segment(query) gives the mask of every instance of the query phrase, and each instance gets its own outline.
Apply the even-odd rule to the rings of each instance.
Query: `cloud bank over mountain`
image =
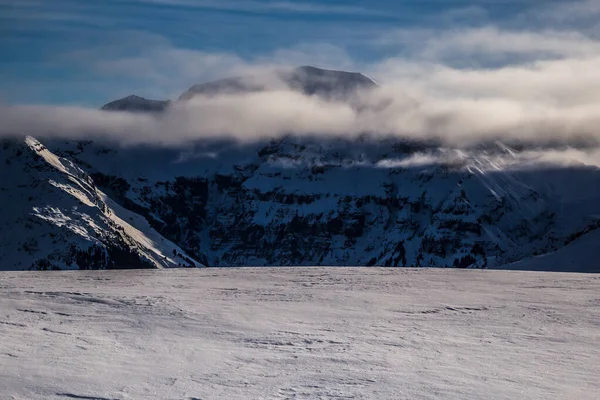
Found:
[[[392,135],[414,139],[436,139],[450,146],[462,146],[494,140],[516,140],[544,144],[548,142],[587,144],[594,148],[600,141],[600,74],[600,29],[590,16],[600,14],[596,1],[581,1],[521,14],[511,26],[484,22],[476,26],[451,26],[438,29],[404,28],[383,33],[370,41],[368,46],[385,50],[386,56],[374,61],[354,60],[344,48],[323,43],[276,50],[270,54],[247,58],[232,53],[204,52],[178,47],[157,35],[130,35],[117,46],[87,49],[64,56],[102,74],[135,80],[148,93],[176,98],[184,88],[203,81],[231,76],[273,76],[271,71],[291,65],[307,64],[359,71],[374,79],[380,86],[373,90],[359,91],[346,101],[307,95],[287,88],[275,79],[261,92],[200,95],[188,101],[173,103],[164,114],[156,115],[113,113],[89,108],[34,105],[5,105],[0,107],[0,135],[26,135],[74,138],[108,138],[128,145],[145,143],[171,145],[205,137],[230,137],[247,140],[292,134],[301,135]],[[138,43],[146,43],[142,50],[124,51],[138,48]]]

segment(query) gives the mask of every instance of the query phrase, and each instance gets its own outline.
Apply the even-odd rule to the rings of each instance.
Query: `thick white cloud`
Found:
[[[71,107],[25,106],[0,106],[0,120],[4,121],[0,128],[0,135],[30,135],[72,138],[83,137],[105,137],[128,144],[145,143],[177,144],[190,140],[206,137],[229,136],[244,140],[276,136],[289,133],[310,134],[316,133],[329,134],[352,133],[352,125],[356,119],[356,114],[348,104],[331,102],[314,97],[308,97],[292,91],[268,91],[239,95],[226,95],[214,97],[197,97],[192,100],[175,104],[166,113],[159,115],[102,111]]]
[[[493,26],[479,28],[461,29],[450,29],[443,31],[416,29],[418,30],[405,29],[392,31],[384,34],[376,40],[375,44],[400,48],[407,48],[411,56],[429,60],[470,61],[510,61],[511,55],[518,61],[524,57],[528,60],[534,60],[541,57],[577,57],[597,54],[600,50],[600,41],[594,40],[579,32],[571,30],[564,31],[548,30],[535,31],[521,30],[503,30]]]
[[[534,169],[544,166],[557,166],[564,167],[585,165],[590,166],[600,166],[600,148],[585,150],[566,147],[558,149],[540,149],[521,151],[515,151],[499,143],[497,147],[493,153],[478,149],[463,150],[459,149],[439,149],[435,151],[416,153],[400,159],[385,159],[377,162],[376,166],[382,168],[396,168],[400,167],[409,168],[424,168],[436,165],[444,165],[459,168],[470,167],[482,173],[498,171]]]
[[[435,96],[436,91],[443,92],[436,85],[436,78],[433,74],[433,80],[423,87],[413,91],[413,96],[407,97],[401,87],[389,86],[360,96],[351,103],[362,107],[352,107],[349,103],[330,101],[285,90],[272,90],[264,92],[210,97],[197,97],[188,102],[175,103],[165,114],[157,116],[142,114],[107,112],[69,107],[4,106],[0,108],[0,134],[13,134],[67,137],[96,137],[105,136],[127,143],[152,143],[177,144],[197,138],[221,136],[230,136],[243,140],[278,136],[288,134],[357,135],[365,132],[375,134],[391,134],[411,138],[437,138],[450,145],[463,145],[499,139],[547,142],[551,140],[568,141],[574,139],[586,139],[592,142],[600,142],[598,101],[588,102],[575,98],[564,101],[535,101],[527,96],[493,96],[477,98],[463,91],[457,96]],[[472,83],[467,75],[463,80]]]

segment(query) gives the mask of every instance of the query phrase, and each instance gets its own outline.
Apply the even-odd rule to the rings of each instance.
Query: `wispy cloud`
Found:
[[[461,64],[475,63],[485,61],[505,62],[513,60],[518,62],[536,60],[541,58],[578,57],[600,53],[600,41],[591,38],[577,31],[564,31],[544,30],[540,31],[522,30],[507,30],[492,26],[479,28],[435,30],[431,29],[405,29],[388,32],[376,40],[376,44],[404,49],[411,57],[439,61],[459,62]]]
[[[376,166],[382,168],[417,168],[443,165],[458,168],[470,168],[484,173],[489,172],[512,170],[534,169],[543,166],[579,166],[583,165],[594,166],[600,166],[600,149],[596,148],[586,150],[569,147],[564,147],[556,149],[537,149],[518,151],[511,149],[498,141],[497,147],[491,147],[487,150],[479,149],[471,149],[467,150],[461,149],[441,148],[427,152],[418,152],[403,158],[378,160]]]
[[[0,6],[15,7],[36,7],[41,5],[44,3],[40,0],[0,0]]]
[[[583,0],[578,1],[568,1],[547,9],[539,10],[539,17],[553,21],[561,21],[570,22],[596,18],[600,13],[600,2],[597,0]]]
[[[77,13],[65,11],[33,10],[25,9],[15,9],[17,8],[4,12],[2,16],[0,16],[0,20],[10,20],[14,21],[35,23],[39,22],[54,23],[68,23],[85,24],[105,28],[114,25],[114,18],[110,18],[103,16],[96,16],[86,13]],[[65,27],[60,28],[65,29]]]
[[[325,14],[360,15],[375,15],[386,16],[384,12],[363,7],[353,6],[335,5],[289,1],[260,1],[246,0],[242,1],[222,0],[120,0],[124,2],[130,2],[160,4],[174,6],[201,8],[219,10],[250,12],[281,12],[292,13]]]
[[[308,43],[280,49],[267,53],[245,58],[230,52],[210,52],[178,47],[165,38],[159,35],[133,31],[121,31],[109,35],[105,44],[71,52],[61,55],[61,62],[79,66],[87,69],[103,79],[126,79],[129,84],[127,90],[138,86],[142,91],[141,95],[163,98],[175,98],[193,84],[225,77],[259,73],[283,67],[311,64],[327,68],[345,68],[352,69],[357,67],[346,51],[340,47],[324,43]]]

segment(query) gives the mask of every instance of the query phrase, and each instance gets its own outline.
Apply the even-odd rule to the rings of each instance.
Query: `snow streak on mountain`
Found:
[[[321,138],[317,135],[240,143],[232,140],[203,139],[175,148],[144,146],[123,148],[103,141],[27,140],[5,139],[1,144],[0,197],[0,269],[34,269],[268,265],[342,265],[419,266],[600,271],[594,260],[599,252],[594,245],[600,223],[600,170],[584,165],[558,166],[521,157],[530,149],[516,150],[499,142],[470,149],[446,149],[434,143],[389,137]],[[375,86],[374,82],[360,74],[303,67],[277,75],[278,83],[310,95],[341,98],[356,90]],[[199,94],[264,90],[265,77],[235,78],[194,86],[177,101],[183,101]],[[104,105],[106,111],[162,113],[171,103],[132,96]]]

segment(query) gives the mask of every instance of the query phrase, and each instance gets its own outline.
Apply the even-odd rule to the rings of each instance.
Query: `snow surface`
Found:
[[[587,272],[600,273],[600,249],[598,245],[600,242],[600,230],[597,229],[580,237],[571,243],[561,248],[556,251],[536,256],[503,266],[504,269],[519,270],[539,271],[558,270],[569,272]]]
[[[600,275],[500,271],[354,268],[295,268],[284,268],[39,272],[7,272],[0,274],[0,387],[3,399],[297,399],[307,398],[380,399],[597,399],[600,392]]]

